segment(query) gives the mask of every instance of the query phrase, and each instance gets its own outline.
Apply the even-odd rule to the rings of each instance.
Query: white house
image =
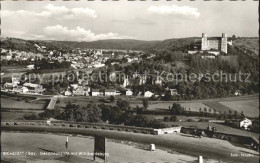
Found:
[[[100,91],[97,89],[92,89],[91,94],[93,96],[100,96]]]
[[[64,94],[66,96],[71,96],[72,94],[73,93],[69,90],[66,90]]]
[[[44,90],[42,85],[31,83],[24,83],[23,86],[23,93],[34,93],[41,94]]]
[[[12,91],[13,89],[13,85],[14,87],[13,83],[5,83],[4,85],[4,89],[8,91]]]
[[[162,85],[162,81],[160,77],[157,77],[155,81],[155,84],[160,85]]]
[[[104,93],[105,96],[116,96],[117,95],[116,90],[112,89],[106,89]]]
[[[177,89],[169,89],[171,93],[171,95],[178,95],[178,93]]]
[[[35,68],[33,64],[31,65],[27,65],[26,68],[30,70],[36,69]]]
[[[147,91],[144,93],[144,97],[150,97],[155,93],[149,92],[151,91]]]
[[[235,91],[234,95],[237,96],[241,95],[241,91],[240,90],[236,90],[238,91]]]
[[[12,84],[14,85],[18,85],[20,83],[21,77],[21,76],[17,74],[13,74],[12,77]]]
[[[123,87],[125,88],[130,84],[129,81],[128,77],[125,78],[127,79],[124,79]]]
[[[240,123],[240,128],[244,128],[245,130],[249,129],[247,128],[252,125],[252,121],[249,119],[245,118],[241,120]]]
[[[130,90],[127,90],[126,92],[126,96],[132,96],[133,94],[134,93]]]

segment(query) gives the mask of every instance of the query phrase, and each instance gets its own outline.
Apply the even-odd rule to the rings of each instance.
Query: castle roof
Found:
[[[221,37],[208,37],[207,40],[221,40]]]

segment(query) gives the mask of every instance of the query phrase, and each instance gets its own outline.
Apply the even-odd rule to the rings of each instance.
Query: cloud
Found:
[[[68,27],[64,27],[60,25],[55,25],[57,26],[48,26],[43,29],[43,30],[47,37],[51,37],[53,39],[57,40],[76,41],[92,41],[108,39],[117,39],[130,38],[126,36],[120,36],[119,34],[110,32],[108,33],[102,34],[96,34],[90,30],[87,30],[79,26],[74,29],[68,29]]]
[[[182,7],[172,4],[174,5],[168,6],[150,6],[148,9],[149,12],[153,14],[160,15],[167,15],[165,16],[172,15],[181,16],[189,18],[198,18],[200,15],[197,8],[193,8],[188,6],[182,6]]]
[[[96,11],[92,9],[88,8],[68,8],[64,6],[56,6],[52,4],[49,4],[44,7],[45,10],[40,12],[31,11],[21,10],[16,11],[6,10],[1,11],[1,17],[19,16],[32,17],[51,18],[59,18],[72,19],[76,19],[80,17],[85,17],[96,18],[97,16]]]
[[[125,23],[131,25],[139,24],[144,25],[153,25],[157,23],[153,21],[151,21],[151,20],[140,17],[137,17],[131,20],[127,20],[117,19],[111,20],[111,22],[116,23]]]

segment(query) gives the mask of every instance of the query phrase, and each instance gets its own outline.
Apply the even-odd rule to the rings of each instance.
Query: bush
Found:
[[[170,118],[168,117],[164,117],[164,122],[169,122],[170,120]]]
[[[38,117],[34,114],[25,114],[24,117],[26,120],[36,120],[37,118]]]
[[[194,120],[190,118],[185,121],[189,122],[194,122]]]
[[[170,117],[170,121],[173,122],[177,122],[178,121],[177,116],[174,115]]]
[[[200,120],[199,118],[199,122],[210,122],[208,121],[210,120],[201,118]]]

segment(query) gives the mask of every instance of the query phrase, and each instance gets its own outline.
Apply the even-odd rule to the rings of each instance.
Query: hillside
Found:
[[[251,52],[252,52],[258,56],[259,54],[259,38],[257,37],[251,37],[253,38],[247,37],[241,37],[243,38],[239,38],[233,41],[233,45],[238,47],[246,51]]]
[[[62,49],[71,50],[76,48],[80,48],[85,49],[83,48],[96,49],[109,49],[132,50],[142,50],[146,51],[151,50],[165,50],[165,49],[173,51],[176,50],[183,50],[183,48],[187,49],[190,45],[190,44],[194,43],[196,39],[200,39],[197,37],[191,37],[187,38],[183,38],[169,39],[161,41],[145,41],[141,40],[123,39],[119,39],[101,40],[89,42],[64,41],[40,40],[26,40],[14,38],[1,38],[1,47],[7,49],[11,48],[12,49],[25,50],[27,51],[36,49],[34,45],[35,43],[41,46],[45,46],[49,49],[55,49],[57,50]],[[259,55],[259,38],[251,38],[245,37],[243,38],[239,38],[233,41],[233,45],[238,47],[243,50],[253,54]]]
[[[122,39],[113,39],[109,40],[101,40],[89,42],[81,42],[63,41],[54,41],[60,43],[76,48],[86,48],[103,49],[115,49],[134,50],[140,50],[149,49],[161,42],[162,41],[144,41],[140,40]]]

